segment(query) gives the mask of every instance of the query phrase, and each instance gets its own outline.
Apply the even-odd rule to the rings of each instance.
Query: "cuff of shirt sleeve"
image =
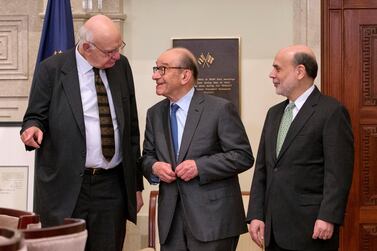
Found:
[[[160,183],[160,181],[159,177],[156,176],[152,174],[150,180],[152,185],[156,185]]]

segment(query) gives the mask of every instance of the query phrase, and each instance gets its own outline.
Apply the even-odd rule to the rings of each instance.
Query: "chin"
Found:
[[[156,94],[160,96],[163,95],[163,91],[160,91],[156,89]]]

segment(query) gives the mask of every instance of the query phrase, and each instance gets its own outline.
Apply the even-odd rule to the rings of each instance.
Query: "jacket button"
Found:
[[[278,168],[274,168],[273,171],[276,172],[278,171]]]

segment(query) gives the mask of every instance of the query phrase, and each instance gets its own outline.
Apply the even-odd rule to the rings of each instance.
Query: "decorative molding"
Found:
[[[375,152],[377,148],[377,125],[373,126],[369,125],[367,126],[362,126],[361,131],[361,168],[360,172],[361,180],[361,185],[360,183],[361,190],[362,204],[365,206],[377,206],[377,180],[373,177],[377,177],[376,169],[374,168],[377,164],[377,160]]]
[[[375,224],[362,224],[360,228],[360,250],[373,250],[374,244],[377,240],[377,225]]]
[[[376,64],[371,62],[376,62],[377,58],[376,52],[377,48],[377,25],[360,25],[360,34],[361,54],[362,60],[361,64],[362,68],[362,91],[363,105],[368,106],[377,106],[377,95],[374,91],[375,86],[373,86],[376,81],[377,75],[377,68]]]
[[[27,104],[27,99],[20,97],[0,97],[0,123],[5,122],[13,122],[11,123],[23,121],[22,120],[24,111],[26,110]]]
[[[28,15],[0,15],[0,80],[6,80],[27,79],[28,77]]]

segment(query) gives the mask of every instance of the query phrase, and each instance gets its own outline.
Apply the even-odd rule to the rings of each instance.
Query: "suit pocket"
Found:
[[[209,201],[213,201],[226,197],[231,197],[235,195],[236,191],[232,190],[234,189],[225,188],[221,188],[223,189],[219,189],[208,191],[207,193],[207,197]]]
[[[318,205],[322,202],[323,196],[320,194],[301,194],[299,197],[299,202],[300,206],[307,206],[314,205]]]

